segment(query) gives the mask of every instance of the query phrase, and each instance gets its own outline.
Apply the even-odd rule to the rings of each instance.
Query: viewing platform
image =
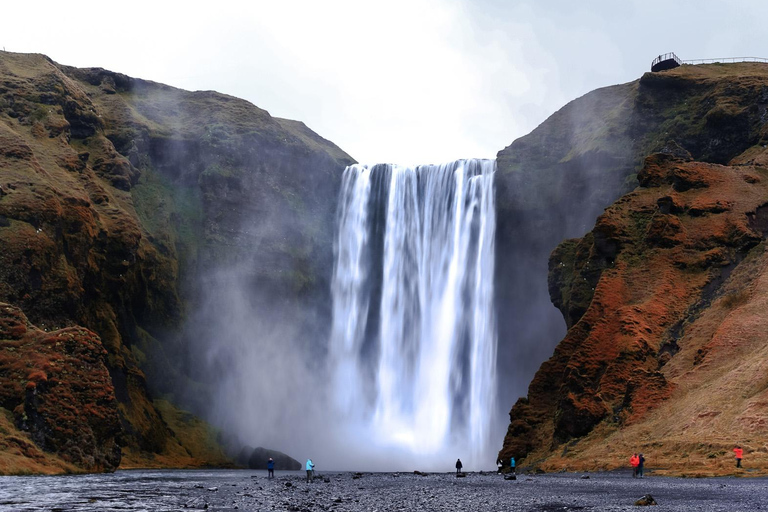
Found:
[[[671,52],[659,56],[652,62],[651,71],[654,72],[662,71],[675,68],[681,66],[683,63],[676,55],[675,53]]]
[[[652,72],[662,71],[675,68],[684,65],[710,64],[719,63],[758,62],[768,63],[768,58],[752,57],[733,57],[725,58],[699,59],[682,61],[675,53],[671,52],[659,56],[653,60],[651,67]]]

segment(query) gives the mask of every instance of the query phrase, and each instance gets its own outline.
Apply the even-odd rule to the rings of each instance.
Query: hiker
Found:
[[[733,450],[736,460],[736,467],[738,468],[742,468],[741,464],[743,453],[743,449],[738,445],[736,445],[736,446]]]
[[[267,464],[268,474],[268,478],[273,478],[274,476],[274,466],[275,464],[273,458],[269,457]]]
[[[462,463],[460,459],[457,459],[455,466],[457,475],[458,474],[461,473],[462,467],[463,467]]]
[[[510,457],[510,462],[511,472],[514,474],[516,471],[516,462],[514,457]]]
[[[314,465],[311,459],[309,457],[306,462],[307,482],[310,483],[313,481],[314,471]]]
[[[636,478],[638,473],[639,459],[638,455],[639,454],[635,453],[631,456],[630,461],[630,463],[633,469],[633,478]]]
[[[644,465],[645,459],[643,455],[643,453],[640,453],[638,457],[638,474],[639,478],[643,478],[644,474]]]

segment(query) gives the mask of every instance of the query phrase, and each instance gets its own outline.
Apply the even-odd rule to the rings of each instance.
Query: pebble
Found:
[[[0,481],[0,502],[10,510],[49,511],[55,508],[92,512],[117,509],[125,511],[151,510],[230,510],[363,512],[376,510],[443,512],[451,510],[498,511],[607,511],[634,510],[639,496],[652,495],[652,500],[662,504],[665,511],[680,512],[691,510],[712,511],[759,511],[768,500],[768,478],[689,479],[651,476],[641,480],[632,478],[629,472],[592,473],[588,475],[563,473],[521,477],[515,482],[506,482],[503,475],[492,473],[466,473],[466,478],[456,479],[455,472],[422,474],[402,473],[395,479],[392,473],[363,473],[364,487],[352,477],[357,473],[331,473],[327,484],[307,483],[302,473],[278,472],[273,480],[261,479],[259,488],[244,488],[250,480],[250,473],[236,470],[186,470],[155,473],[141,471],[119,472],[109,475],[71,475],[56,477],[3,477]],[[100,496],[97,502],[89,503],[87,497]]]

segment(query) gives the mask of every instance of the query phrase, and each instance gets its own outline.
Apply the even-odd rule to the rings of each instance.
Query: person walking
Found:
[[[633,469],[633,478],[636,478],[638,473],[639,459],[638,455],[639,454],[635,453],[631,456],[630,461],[630,463]]]
[[[314,473],[313,472],[314,468],[314,464],[311,459],[312,458],[308,458],[305,466],[307,474],[307,483],[311,483],[313,480]]]
[[[510,463],[511,471],[514,475],[516,472],[516,462],[514,457],[510,457]]]
[[[270,457],[268,460],[267,464],[268,474],[268,478],[273,478],[274,476],[274,468],[275,464],[274,459]]]
[[[637,468],[639,478],[643,478],[644,474],[644,465],[645,459],[643,455],[643,453],[639,453],[638,458],[638,470]]]
[[[457,475],[458,474],[461,473],[462,467],[463,467],[462,463],[460,459],[457,459],[455,466]]]
[[[736,460],[736,467],[738,468],[742,468],[741,464],[743,455],[743,449],[738,445],[737,444],[733,450]]]

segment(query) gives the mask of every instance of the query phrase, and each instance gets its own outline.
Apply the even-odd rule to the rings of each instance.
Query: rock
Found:
[[[268,459],[273,457],[275,464],[275,470],[285,470],[294,471],[303,469],[300,462],[284,453],[274,450],[258,447],[253,450],[248,458],[248,467],[251,469],[257,469],[266,470]]]
[[[581,479],[590,479],[590,476],[588,475],[583,475],[582,474]]]
[[[460,472],[462,473],[456,473],[456,478],[464,478],[466,477],[466,473]]]
[[[514,474],[508,474],[504,476],[505,481],[506,480],[517,480],[516,475]]]
[[[206,489],[209,491],[214,492],[218,491],[218,487],[214,487],[216,486],[208,488]]]
[[[657,503],[654,499],[651,494],[646,494],[635,502],[634,505],[637,506],[653,506],[657,505]]]
[[[63,459],[87,471],[115,471],[121,459],[121,451],[117,441],[121,428],[115,391],[106,365],[107,353],[100,339],[94,332],[79,326],[46,332],[31,324],[19,308],[0,302],[0,347],[7,347],[0,361],[0,404],[13,412],[16,425],[22,430],[28,432],[36,445],[42,450],[54,453]]]

